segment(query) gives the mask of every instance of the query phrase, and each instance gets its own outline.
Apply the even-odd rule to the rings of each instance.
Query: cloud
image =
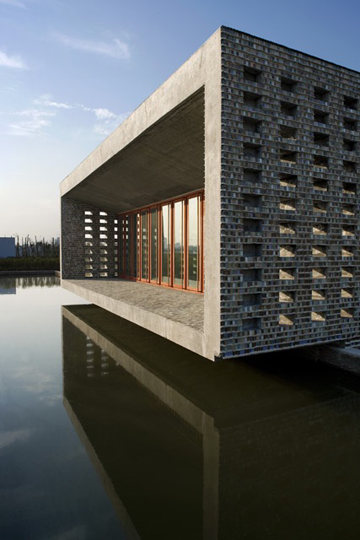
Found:
[[[95,114],[97,118],[101,120],[105,119],[116,118],[116,115],[107,109],[105,108],[98,108],[96,109],[92,109],[92,110]]]
[[[44,111],[37,109],[29,109],[25,110],[19,111],[12,113],[17,116],[30,116],[36,118],[42,117],[45,116],[55,116],[55,113],[51,111]]]
[[[50,95],[46,94],[45,94],[39,97],[39,99],[35,100],[35,104],[41,105],[44,106],[57,108],[62,109],[71,109],[74,107],[66,103],[58,102],[52,100]]]
[[[106,119],[115,118],[117,114],[115,114],[106,108],[91,108],[82,104],[76,104],[76,108],[77,107],[86,112],[90,112],[94,113],[97,118],[101,120]]]
[[[100,118],[102,117],[97,118],[102,121],[95,124],[93,128],[93,133],[103,136],[108,136],[129,116],[130,112],[129,112],[118,115],[112,114],[112,116]],[[94,109],[93,112],[100,109]]]
[[[54,33],[55,40],[70,48],[81,51],[103,55],[117,60],[130,58],[130,52],[128,44],[116,38],[109,42],[90,40],[84,40],[72,37],[59,33]]]
[[[41,111],[37,109],[30,109],[12,113],[16,116],[25,117],[27,118],[18,122],[12,123],[8,125],[10,135],[25,137],[32,137],[42,133],[43,128],[51,125],[51,121],[45,118],[55,116],[55,113],[47,111]]]
[[[104,136],[108,136],[108,135],[115,130],[106,125],[99,124],[95,124],[93,128],[93,132],[96,134],[98,134]]]
[[[14,7],[25,9],[26,9],[26,7],[24,3],[19,0],[0,0],[0,4],[8,5]]]
[[[32,432],[28,429],[24,429],[22,430],[18,430],[5,432],[1,432],[0,435],[0,450],[17,442],[23,442],[29,438],[31,433]]]
[[[20,57],[18,56],[10,56],[6,53],[4,51],[0,51],[0,66],[5,67],[16,69],[27,69],[27,67]]]
[[[11,135],[27,137],[31,137],[39,133],[44,127],[48,126],[52,123],[46,120],[38,119],[26,122],[15,124],[9,124],[9,130],[10,130],[9,134]]]
[[[93,133],[103,136],[107,136],[111,133],[129,116],[130,112],[123,113],[119,115],[114,113],[106,108],[91,108],[86,106],[82,104],[78,104],[75,106],[86,112],[94,113],[98,121],[93,127]]]
[[[80,103],[74,105],[70,105],[62,103],[59,103],[52,101],[50,96],[45,95],[35,102],[46,106],[70,109],[77,109],[94,114],[99,123],[94,126],[93,132],[102,135],[108,135],[130,114],[129,112],[118,115],[106,108],[101,107],[99,108],[92,108]]]
[[[9,124],[7,134],[16,136],[27,137],[33,137],[37,135],[43,135],[45,128],[49,127],[52,123],[51,119],[59,114],[61,110],[82,111],[93,114],[97,122],[92,126],[92,132],[98,135],[107,136],[117,128],[118,126],[130,113],[117,114],[104,107],[92,108],[79,103],[71,104],[54,100],[50,94],[44,94],[34,101],[36,107],[19,111],[5,113],[14,117],[18,117],[20,121],[16,121]]]

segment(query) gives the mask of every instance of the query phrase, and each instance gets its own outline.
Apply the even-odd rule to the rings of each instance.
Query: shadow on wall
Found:
[[[96,468],[130,538],[155,539],[163,538],[180,539],[290,539],[349,538],[359,530],[360,481],[357,474],[360,445],[359,394],[340,386],[331,369],[290,353],[275,354],[249,361],[212,363],[93,305],[63,307],[63,362],[65,407]]]

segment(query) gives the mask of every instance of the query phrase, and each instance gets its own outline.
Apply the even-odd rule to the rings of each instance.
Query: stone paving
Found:
[[[192,293],[148,284],[118,279],[94,279],[80,280],[66,280],[76,285],[119,301],[159,315],[197,330],[203,333],[204,319],[204,296],[201,294]]]

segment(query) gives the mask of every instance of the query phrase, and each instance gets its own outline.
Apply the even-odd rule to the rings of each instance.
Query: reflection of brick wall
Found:
[[[331,401],[251,423],[228,428],[220,431],[219,483],[219,540],[233,540],[241,538],[286,540],[290,539],[349,538],[360,528],[360,516],[358,511],[360,500],[360,483],[357,475],[360,440],[359,422],[360,404],[359,395],[348,395]]]
[[[71,392],[76,393],[76,386],[83,383],[88,378],[97,379],[106,377],[116,369],[114,363],[110,361],[106,352],[95,345],[89,337],[84,334],[75,327],[64,316],[62,321],[63,327],[63,335],[67,337],[63,341],[63,360],[66,367],[67,374],[64,378],[64,392],[66,395]]]
[[[62,223],[61,242],[61,267],[63,279],[78,279],[88,277],[113,277],[117,275],[117,258],[116,254],[117,246],[117,223],[115,214],[103,212],[99,209],[68,198],[61,198],[61,219]]]
[[[288,347],[353,338],[360,334],[358,313],[360,284],[358,217],[359,189],[359,104],[360,74],[355,72],[225,27],[222,31],[222,141],[221,222],[221,355],[227,357]]]

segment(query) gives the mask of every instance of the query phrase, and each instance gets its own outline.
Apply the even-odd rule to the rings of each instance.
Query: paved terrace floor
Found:
[[[84,288],[107,297],[156,314],[192,328],[203,333],[204,319],[204,299],[203,295],[174,289],[170,289],[154,285],[118,279],[104,279],[68,280],[65,281]]]

